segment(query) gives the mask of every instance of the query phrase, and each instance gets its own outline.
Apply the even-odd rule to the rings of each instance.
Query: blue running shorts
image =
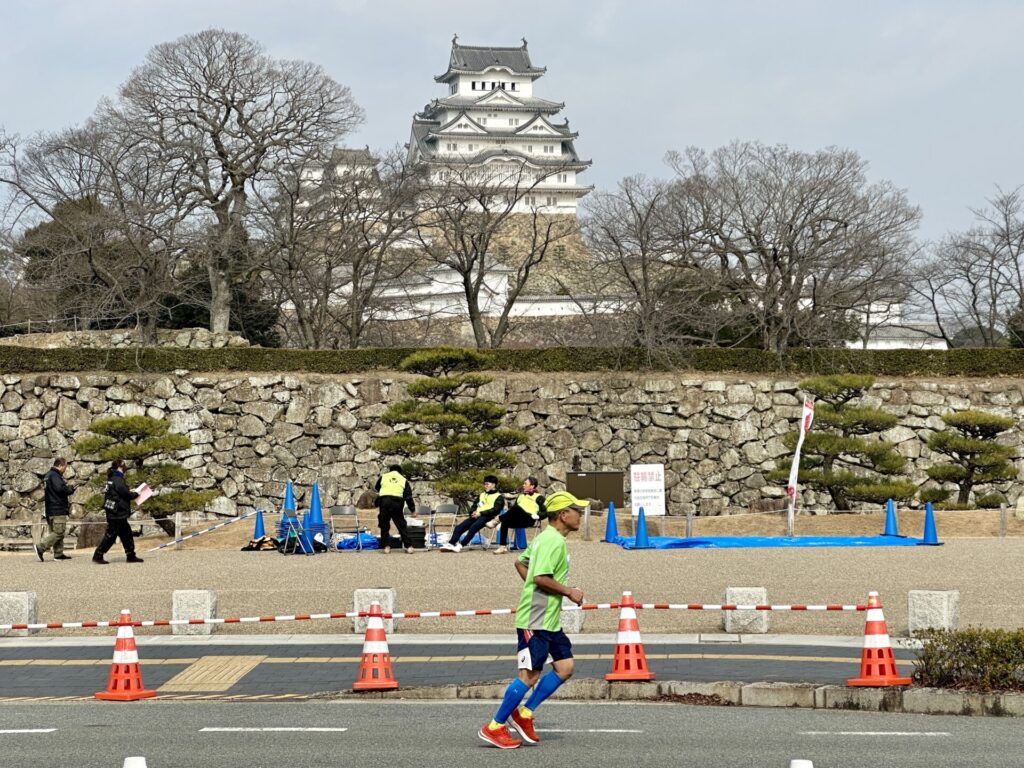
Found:
[[[571,642],[562,630],[557,631],[517,629],[517,637],[518,641],[517,668],[538,671],[542,669],[549,655],[554,662],[573,657]]]

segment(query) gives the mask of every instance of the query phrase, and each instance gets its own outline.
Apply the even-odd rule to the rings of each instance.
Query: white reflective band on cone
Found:
[[[865,635],[864,648],[870,648],[874,649],[891,647],[889,636],[885,633],[880,635]]]
[[[641,641],[641,636],[639,632],[635,631],[620,631],[617,633],[616,644],[639,644]]]
[[[637,615],[635,609],[631,607],[622,607],[620,615],[620,619],[624,618],[627,619],[636,619]]]
[[[364,643],[363,651],[364,655],[370,653],[374,654],[389,653],[387,642],[377,641],[368,641]]]
[[[147,768],[146,758],[141,756],[137,757],[127,757],[124,762],[123,768]]]
[[[115,651],[113,658],[113,663],[118,664],[135,664],[139,663],[137,651]]]
[[[878,608],[872,608],[867,610],[866,622],[873,622],[871,621],[879,622],[884,621],[884,617],[882,609]]]

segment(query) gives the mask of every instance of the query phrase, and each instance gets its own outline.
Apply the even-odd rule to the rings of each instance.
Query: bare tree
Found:
[[[422,179],[421,170],[409,167],[399,153],[393,152],[380,159],[371,157],[368,152],[347,150],[333,152],[330,157],[310,157],[274,175],[274,183],[256,195],[253,213],[262,246],[268,254],[264,271],[268,285],[286,301],[300,347],[359,347],[369,326],[385,308],[380,297],[385,289],[397,285],[404,273],[415,265],[420,252],[409,238],[415,223],[415,205]]]
[[[998,190],[985,208],[974,210],[976,224],[965,232],[951,233],[936,246],[918,272],[914,288],[919,303],[934,320],[943,339],[951,346],[978,346],[993,347],[1018,342],[1016,338],[1020,331],[1013,320],[1024,304],[1024,186],[1008,192]]]
[[[62,312],[80,317],[113,320],[134,316],[146,335],[153,336],[162,296],[174,287],[174,269],[186,241],[188,210],[175,193],[174,174],[157,162],[144,142],[113,125],[90,120],[84,127],[38,136],[23,144],[10,135],[0,140],[0,181],[10,193],[5,218],[10,231],[22,233],[14,248],[23,259],[24,275],[43,290],[68,302]]]
[[[794,344],[833,343],[851,335],[858,316],[874,303],[898,301],[905,294],[914,231],[920,215],[902,191],[885,182],[867,185],[864,162],[855,152],[831,148],[813,153],[797,152],[786,147],[736,142],[708,154],[695,148],[668,158],[676,172],[681,194],[700,210],[703,247],[717,262],[718,290],[731,299],[759,336],[762,348],[782,355]]]
[[[210,29],[156,46],[121,88],[118,101],[102,107],[99,119],[119,123],[151,148],[160,163],[179,179],[174,191],[200,215],[210,220],[212,246],[192,258],[203,260],[210,283],[210,330],[221,332],[228,331],[232,284],[248,279],[260,265],[245,262],[252,249],[245,247],[250,195],[276,166],[286,167],[334,142],[361,122],[362,113],[349,92],[313,63],[272,59],[257,42],[242,34]]]
[[[569,167],[558,164],[536,166],[521,158],[509,156],[501,161],[487,164],[454,163],[435,173],[429,192],[420,199],[423,206],[416,236],[435,265],[452,270],[462,284],[468,316],[478,348],[499,348],[509,331],[512,311],[533,273],[558,243],[576,232],[576,217],[547,211],[536,199],[543,191],[543,183]],[[503,291],[493,284],[498,265],[505,266]]]

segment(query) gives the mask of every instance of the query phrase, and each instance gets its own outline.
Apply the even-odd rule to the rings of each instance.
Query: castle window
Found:
[[[518,126],[520,122],[520,118],[509,118],[509,125],[512,126]]]
[[[528,153],[532,153],[533,151],[533,145],[527,145],[527,151]]]
[[[449,151],[456,152],[458,151],[458,147],[457,143],[448,143],[447,146],[447,150]]]
[[[554,149],[552,145],[544,145],[543,150],[544,153],[553,153]]]
[[[482,117],[477,121],[482,125],[486,125],[487,123],[487,118]]]
[[[546,205],[549,206],[555,206],[557,202],[556,198],[552,196],[547,196],[546,199]]]
[[[513,82],[512,81],[510,90],[515,91],[517,90],[517,86],[516,82]]]
[[[467,150],[470,152],[474,151],[475,147],[475,145],[473,144],[468,144]]]
[[[568,174],[564,173],[558,175],[558,181],[561,183],[568,183]]]
[[[477,81],[472,81],[471,84],[471,90],[475,91],[476,89],[477,91]]]

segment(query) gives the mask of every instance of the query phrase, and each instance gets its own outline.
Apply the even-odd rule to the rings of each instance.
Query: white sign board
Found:
[[[665,495],[665,473],[663,464],[634,464],[630,466],[631,484],[631,511],[633,516],[637,516],[642,506],[646,517],[666,515]]]

